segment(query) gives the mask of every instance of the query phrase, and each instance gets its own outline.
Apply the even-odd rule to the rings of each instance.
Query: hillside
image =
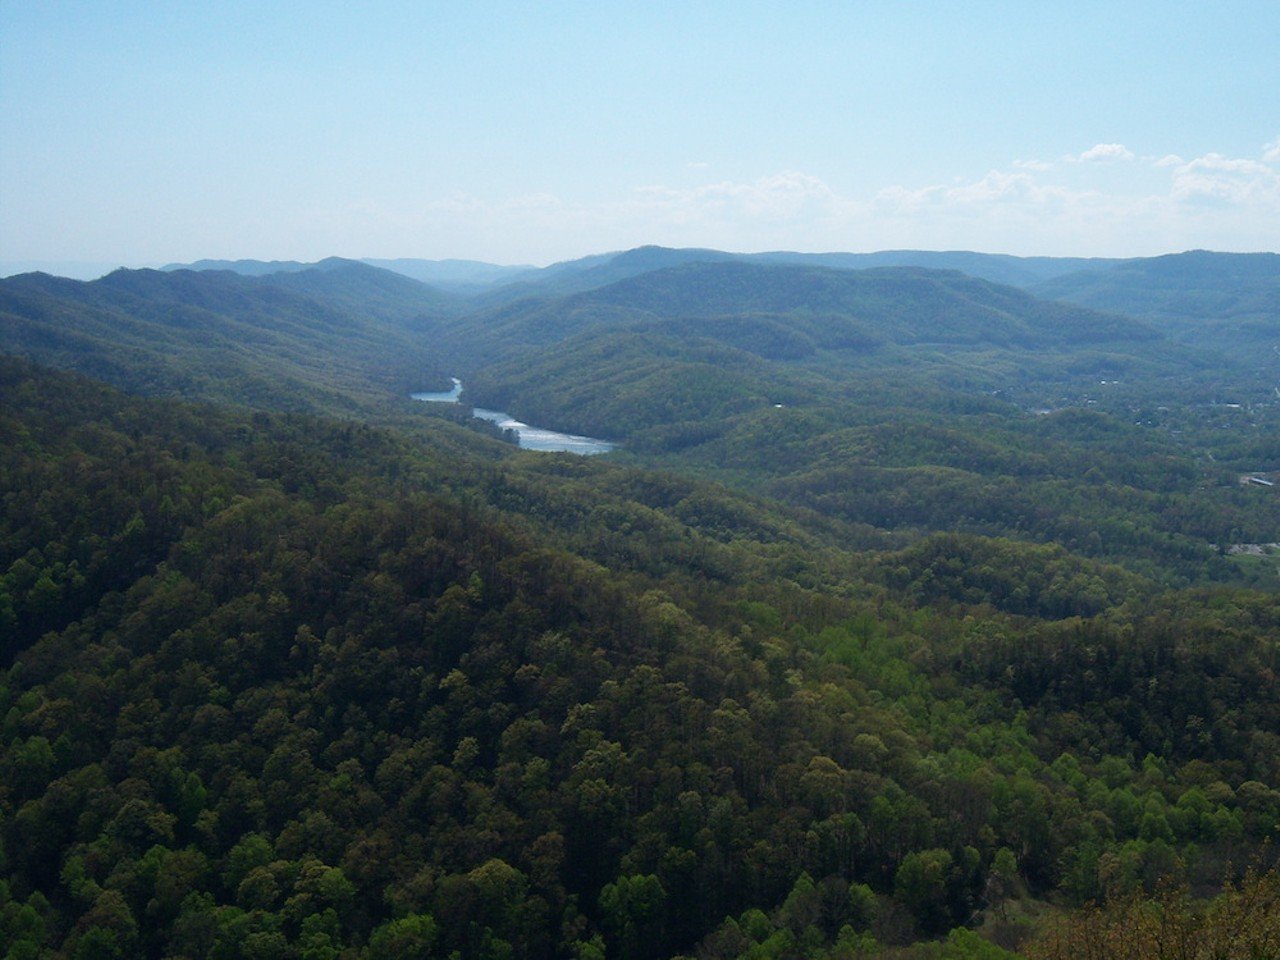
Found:
[[[188,263],[168,263],[158,269],[168,272],[181,270],[202,271],[228,271],[247,276],[263,276],[283,272],[295,272],[310,269],[314,264],[297,261],[266,261],[251,259],[228,260],[222,259],[203,259]]]
[[[1003,386],[1001,367],[1032,366],[1046,379],[1049,370],[1084,361],[1105,372],[1107,363],[1160,361],[1168,352],[1158,333],[1140,322],[1036,299],[1019,291],[952,273],[905,268],[857,271],[725,262],[688,264],[645,273],[596,289],[560,298],[534,298],[464,316],[443,328],[441,346],[467,373],[508,360],[541,363],[540,350],[569,362],[563,342],[577,336],[593,342],[612,333],[643,330],[678,339],[703,338],[771,360],[800,360],[824,356],[829,365],[890,366],[944,356],[957,375],[969,365],[964,354],[979,355],[989,366],[994,386]],[[1175,358],[1186,370],[1197,363],[1186,351]]]
[[[580,958],[901,956],[902,960],[1071,956],[1070,938],[1157,894],[1176,876],[1215,901],[1203,937],[1244,901],[1280,927],[1267,843],[1280,829],[1279,573],[1272,561],[1227,549],[1276,541],[1280,497],[1238,480],[1242,470],[1280,470],[1272,426],[1262,413],[1202,407],[1197,391],[1239,374],[1229,361],[1173,343],[1149,323],[1052,302],[955,272],[896,267],[862,271],[732,261],[680,263],[582,291],[460,313],[428,287],[368,266],[333,259],[311,269],[251,277],[225,271],[121,271],[89,284],[32,274],[0,283],[4,350],[112,378],[131,393],[19,359],[1,358],[0,552],[0,952],[20,957],[177,956]],[[466,406],[408,401],[432,370],[466,376],[464,399],[499,403],[538,422],[626,440],[606,458],[529,454],[475,430]]]
[[[352,260],[329,258],[310,266],[305,270],[276,272],[263,278],[263,283],[305,294],[342,307],[349,311],[388,321],[406,323],[456,312],[459,307],[457,298],[421,282],[392,271]]]
[[[768,262],[846,269],[867,269],[887,267],[915,267],[936,270],[955,270],[981,280],[1023,288],[1069,273],[1083,273],[1104,268],[1119,261],[1101,258],[1025,257],[965,251],[890,250],[859,254],[847,253],[808,254],[783,252],[748,255],[745,259]]]
[[[1078,258],[1021,257],[963,251],[883,251],[872,253],[803,253],[783,251],[743,254],[707,249],[681,249],[647,246],[613,253],[593,255],[506,277],[506,286],[477,291],[479,304],[493,306],[528,297],[563,296],[596,288],[658,270],[694,263],[770,264],[844,270],[862,270],[890,267],[907,267],[958,271],[974,278],[1017,287],[1029,287],[1058,276],[1104,269],[1122,261]]]
[[[117,271],[91,283],[31,274],[0,281],[0,350],[68,369],[78,370],[139,392],[170,394],[274,408],[349,411],[391,394],[400,394],[439,376],[428,341],[430,328],[446,309],[444,296],[404,277],[359,264],[337,261],[325,267],[252,278],[225,271]]]
[[[1267,358],[1280,335],[1280,254],[1228,254],[1194,251],[1122,263],[1103,270],[1069,274],[1048,280],[1031,288],[1037,295],[1142,318],[1184,342],[1213,346],[1221,351],[1244,360]]]
[[[440,301],[429,288],[383,270],[335,259],[318,268],[254,278],[226,272],[120,271],[91,284],[33,275],[4,281],[4,344],[11,352],[94,374],[130,389],[277,409],[333,412],[416,430],[442,417],[484,430],[461,409],[414,405],[405,395],[455,372],[466,376],[466,400],[510,411],[530,422],[625,442],[622,459],[658,468],[687,470],[839,521],[881,531],[900,545],[932,532],[953,531],[1061,544],[1171,584],[1271,576],[1265,564],[1247,568],[1220,555],[1225,545],[1273,541],[1277,501],[1238,486],[1239,471],[1277,468],[1265,434],[1196,427],[1195,442],[1210,444],[1211,461],[1186,444],[1201,388],[1209,397],[1229,367],[1210,356],[1171,345],[1142,323],[1053,303],[956,273],[907,268],[855,271],[729,262],[681,264],[559,299],[526,301],[461,316],[417,313]],[[1134,420],[1168,419],[1169,430],[1143,429]],[[1061,413],[1037,417],[1028,411],[1057,406]]]
[[[851,531],[691,480],[566,457],[477,460],[355,424],[131,398],[89,381],[0,360],[0,415],[6,435],[24,438],[0,451],[0,615],[9,629],[0,689],[0,835],[7,853],[0,890],[0,945],[12,956],[430,956],[434,952],[473,958],[868,955],[952,931],[948,956],[1009,956],[984,937],[1038,956],[1034,921],[1015,919],[1029,896],[1078,905],[1102,894],[1136,896],[1170,872],[1210,888],[1280,823],[1280,701],[1272,677],[1280,615],[1274,596],[1241,591],[1162,595],[1150,584],[1056,550],[978,539],[936,540],[899,554],[849,551]]]
[[[482,280],[486,283],[525,268],[507,268],[467,261],[363,260],[330,257],[317,262],[241,260],[201,260],[186,264],[172,263],[160,268],[166,272],[184,270],[200,272],[228,271],[244,276],[270,279],[274,285],[342,298],[362,307],[386,309],[389,299],[397,315],[411,317],[428,310],[436,310],[454,303],[453,292],[457,289],[468,291]]]
[[[994,345],[1036,346],[1051,343],[1083,343],[1157,339],[1157,334],[1129,320],[1044,303],[1020,292],[955,273],[910,268],[837,271],[826,269],[727,263],[678,267],[619,282],[585,296],[596,302],[624,304],[665,316],[710,316],[751,312],[843,315],[861,319],[890,341],[902,343],[981,342]]]
[[[621,441],[632,461],[681,468],[847,521],[910,537],[933,531],[959,531],[1059,543],[1170,582],[1234,576],[1235,566],[1219,557],[1220,544],[1269,536],[1279,517],[1274,500],[1249,496],[1231,468],[1200,460],[1187,446],[1187,431],[1231,365],[1168,342],[1145,323],[1037,299],[1025,293],[953,273],[908,268],[855,271],[738,263],[692,263],[660,270],[559,299],[525,301],[451,322],[439,340],[444,355],[457,359],[469,401],[508,410],[527,420]],[[1136,424],[1141,417],[1169,416],[1176,402],[1179,435]],[[1197,442],[1213,442],[1221,459],[1246,455],[1197,427]],[[1260,437],[1249,449],[1260,464],[1276,462]]]

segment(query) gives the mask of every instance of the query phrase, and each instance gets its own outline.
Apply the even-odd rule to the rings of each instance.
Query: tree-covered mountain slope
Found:
[[[1064,551],[968,537],[883,553],[874,535],[690,479],[572,456],[472,456],[451,424],[434,423],[435,446],[355,423],[128,397],[80,378],[4,359],[0,372],[0,586],[6,641],[0,696],[0,943],[12,957],[710,957],[987,956],[1050,956],[1033,916],[1105,896],[1138,896],[1175,874],[1210,892],[1280,829],[1280,705],[1276,595],[1239,591],[1173,593]]]
[[[553,428],[623,440],[632,462],[690,470],[858,528],[873,528],[900,544],[930,532],[952,531],[1057,543],[1172,584],[1273,575],[1265,563],[1248,568],[1222,554],[1231,545],[1273,542],[1279,505],[1263,491],[1239,486],[1239,470],[1273,469],[1264,434],[1242,434],[1234,449],[1215,440],[1213,461],[1171,436],[1125,420],[1160,415],[1152,382],[1173,381],[1188,395],[1201,371],[1219,377],[1221,366],[1126,319],[1038,301],[1023,293],[956,274],[911,269],[852,271],[737,263],[689,263],[558,300],[525,302],[462,317],[413,316],[435,296],[411,280],[359,264],[332,259],[321,267],[254,278],[223,272],[121,271],[89,284],[31,274],[0,284],[7,350],[95,374],[136,391],[223,400],[269,409],[322,410],[404,425],[455,412],[416,406],[404,396],[448,372],[467,375],[467,398]],[[1026,403],[1087,390],[1103,398],[1105,414],[1074,415],[1070,410],[1031,416]],[[1096,383],[1100,375],[1128,377],[1126,387]]]
[[[507,341],[520,345],[546,345],[558,338],[610,321],[609,309],[664,319],[709,318],[759,315],[792,317],[798,320],[836,318],[854,322],[872,339],[901,344],[984,344],[1030,348],[1064,344],[1114,344],[1159,340],[1159,334],[1139,322],[1036,299],[1013,288],[996,285],[954,272],[899,268],[854,271],[789,265],[695,262],[651,271],[559,300],[530,300],[462,321],[488,339],[485,348]],[[559,326],[547,323],[550,316],[565,318]]]
[[[830,253],[822,254],[779,252],[748,255],[746,260],[845,269],[866,269],[886,267],[915,267],[936,270],[955,270],[981,280],[1023,288],[1066,273],[1077,273],[1099,269],[1120,261],[1102,258],[1027,257],[964,251],[886,250],[872,253]]]
[[[1103,270],[1068,274],[1045,281],[1031,288],[1038,295],[1141,318],[1183,341],[1208,346],[1242,360],[1258,360],[1276,369],[1274,348],[1280,341],[1280,255],[1272,253],[1234,254],[1196,251],[1120,263]]]
[[[1020,292],[956,274],[911,269],[850,271],[734,263],[687,263],[558,300],[526,302],[459,318],[410,317],[433,298],[410,279],[336,259],[318,268],[251,278],[223,272],[122,271],[89,284],[40,276],[16,277],[2,284],[7,349],[102,376],[138,391],[180,394],[268,408],[327,410],[400,423],[445,411],[414,406],[402,396],[429,383],[432,371],[465,373],[468,398],[552,427],[622,440],[634,461],[690,469],[848,524],[877,528],[900,543],[931,531],[954,531],[1058,543],[1171,583],[1236,577],[1248,572],[1220,553],[1226,546],[1275,540],[1276,498],[1238,486],[1239,469],[1269,469],[1262,435],[1233,452],[1217,443],[1218,466],[1161,433],[1119,419],[1153,415],[1152,382],[1174,380],[1188,393],[1202,370],[1218,377],[1222,367],[1123,318],[1040,302]],[[1025,403],[1080,389],[1110,401],[1107,414],[1030,416]],[[1097,385],[1098,375],[1128,377],[1128,386]]]
[[[654,246],[643,246],[629,250],[595,255],[553,264],[516,277],[509,283],[487,292],[476,299],[479,306],[494,306],[529,298],[561,297],[606,286],[619,281],[680,265],[735,262],[743,259],[741,255],[708,249],[677,249]]]
[[[966,395],[999,392],[1026,405],[1042,406],[1058,395],[1124,375],[1155,381],[1176,375],[1186,391],[1215,366],[1215,359],[1168,343],[1149,327],[1128,319],[1036,300],[1025,293],[952,273],[902,269],[852,271],[736,263],[697,263],[661,270],[560,299],[524,301],[447,322],[438,340],[442,354],[454,360],[475,402],[521,411],[585,432],[621,438],[683,421],[704,424],[725,414],[782,405],[816,407],[845,400],[851,385],[885,381],[931,394],[940,386]]]
[[[314,263],[295,261],[266,261],[251,259],[229,260],[204,259],[187,263],[171,263],[159,268],[166,271],[186,270],[205,271],[227,270],[247,276],[260,276],[312,270],[338,263],[359,263],[394,273],[428,285],[439,291],[469,297],[535,272],[539,269],[528,265],[499,265],[479,261],[455,259],[431,260],[416,258],[362,258],[358,260],[330,257]]]
[[[1280,469],[1259,421],[1188,432],[1233,367],[1224,359],[1172,343],[1144,323],[1035,299],[1020,291],[955,274],[910,269],[851,271],[729,263],[694,263],[661,270],[558,300],[526,301],[450,322],[439,340],[443,354],[457,359],[471,401],[574,432],[622,440],[631,459],[691,470],[836,518],[910,536],[933,531],[958,531],[1058,543],[1171,582],[1234,577],[1240,568],[1220,553],[1232,543],[1271,541],[1280,520],[1276,499],[1239,486],[1240,469]]]
[[[845,270],[863,270],[888,267],[915,267],[936,270],[956,270],[975,278],[1018,287],[1028,287],[1061,275],[1102,269],[1121,261],[1093,258],[1019,257],[963,251],[929,251],[897,250],[868,253],[803,253],[783,251],[747,254],[696,248],[668,248],[650,245],[612,253],[587,256],[510,276],[506,285],[477,290],[479,302],[491,306],[529,297],[562,296],[601,287],[618,281],[673,266],[702,263],[774,264]],[[378,265],[399,270],[394,261],[377,261]],[[408,275],[417,276],[411,269],[404,269]]]
[[[0,350],[63,368],[78,370],[138,392],[171,394],[273,408],[351,411],[376,398],[406,392],[443,375],[433,367],[430,329],[443,310],[441,294],[406,278],[359,264],[337,262],[322,268],[250,278],[224,271],[117,271],[91,283],[31,274],[0,281]]]
[[[458,299],[425,283],[391,271],[357,261],[338,258],[327,258],[303,270],[276,272],[261,278],[264,284],[300,293],[346,309],[350,312],[392,322],[411,323],[418,320],[435,318],[455,312],[459,307]]]
[[[228,260],[224,259],[202,259],[187,263],[174,262],[163,265],[159,269],[168,272],[183,270],[200,271],[229,271],[246,276],[262,276],[276,273],[302,271],[312,268],[315,264],[299,261],[282,261],[278,260],[268,261],[249,259]]]

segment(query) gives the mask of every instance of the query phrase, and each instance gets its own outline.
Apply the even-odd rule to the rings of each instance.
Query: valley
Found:
[[[520,448],[544,452],[565,452],[588,455],[610,452],[615,445],[607,441],[594,438],[567,434],[523,423],[504,412],[472,407],[472,413],[476,418],[493,423],[501,430],[512,435]],[[420,402],[459,403],[462,393],[462,382],[456,378],[451,378],[454,385],[449,392],[422,392],[411,394],[411,398]]]
[[[1280,472],[1274,357],[1260,347],[1280,339],[1280,256],[1193,253],[1142,260],[1019,258],[957,253],[755,254],[648,247],[535,269],[450,261],[212,262],[74,281],[31,273],[0,281],[0,949],[15,957],[579,958],[1059,960],[1157,911],[1203,945],[1235,937],[1263,955],[1280,935],[1280,566],[1280,497],[1264,482]],[[546,426],[553,450],[509,442],[510,419]]]

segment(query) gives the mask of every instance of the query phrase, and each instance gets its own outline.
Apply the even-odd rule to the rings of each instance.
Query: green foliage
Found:
[[[387,392],[420,389],[422,377],[444,379],[422,341],[434,318],[451,310],[439,294],[402,276],[349,261],[299,273],[246,278],[229,272],[119,270],[89,284],[32,273],[0,281],[0,351],[90,375],[143,394],[170,394],[254,406],[348,414]]]
[[[638,276],[559,300],[530,300],[454,321],[440,342],[467,377],[467,397],[537,422],[625,441],[625,457],[694,471],[854,524],[901,532],[951,531],[1053,543],[1168,584],[1268,576],[1222,557],[1223,544],[1268,542],[1280,520],[1280,500],[1240,489],[1238,472],[1279,466],[1261,428],[1274,426],[1270,392],[1247,367],[1164,341],[1154,330],[1116,316],[1081,312],[958,275],[919,271],[841,271],[745,263],[695,262]],[[1100,583],[1073,584],[1066,578],[1057,605],[1079,596],[1081,612],[1095,612],[1108,600]],[[1233,422],[1211,412],[1224,390],[1250,402]]]
[[[511,397],[588,417],[634,416],[631,451],[608,461],[515,455],[429,415],[400,431],[298,415],[145,401],[11,360],[0,369],[0,630],[0,946],[12,956],[265,957],[709,957],[1007,956],[966,927],[1005,916],[1030,896],[1066,903],[1154,896],[1171,873],[1208,890],[1280,830],[1276,596],[1234,588],[1169,589],[1237,575],[1216,544],[1273,539],[1278,508],[1167,436],[1089,409],[1033,419],[1002,398],[973,394],[1030,345],[1085,368],[1107,350],[1141,370],[1179,359],[1123,320],[1069,312],[956,276],[688,269],[560,303],[508,307],[504,335],[554,323],[574,350],[527,356],[529,380],[510,379]],[[94,287],[31,278],[5,287],[32,338],[39,307],[92,326],[132,316],[114,352],[91,335],[77,356],[113,364],[132,387],[206,390],[210,359],[173,347],[166,376],[148,383],[134,347],[163,321],[175,343],[228,315],[305,340],[316,321],[367,360],[404,341],[362,325],[344,340],[344,311],[315,312],[277,285],[126,274]],[[284,380],[264,403],[328,405]],[[336,392],[350,400],[374,381],[350,366]],[[579,393],[554,392],[583,357]],[[800,311],[796,290],[822,294]]]
[[[386,922],[372,932],[365,955],[370,960],[430,960],[435,955],[433,949],[438,937],[438,926],[430,915],[418,914]]]
[[[667,895],[658,877],[653,875],[621,877],[601,889],[599,903],[602,919],[615,955],[628,960],[656,955],[654,948],[662,939],[663,913]]]
[[[1170,331],[1184,341],[1212,346],[1250,363],[1257,363],[1273,340],[1275,309],[1280,300],[1280,257],[1273,253],[1233,254],[1193,251],[1185,253],[1119,263],[1106,270],[1072,273],[1043,282],[1033,288],[1037,294],[1145,319]]]

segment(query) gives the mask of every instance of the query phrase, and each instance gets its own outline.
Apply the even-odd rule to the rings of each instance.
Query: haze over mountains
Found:
[[[368,264],[333,257],[315,264],[217,263],[200,270],[120,271],[87,283],[29,274],[0,281],[0,348],[151,393],[384,419],[418,415],[406,395],[463,378],[464,399],[547,427],[624,442],[625,455],[684,467],[878,529],[895,528],[897,490],[919,486],[912,514],[919,529],[1007,534],[1029,526],[1100,556],[1119,559],[1127,549],[1107,535],[1086,537],[1079,516],[1119,523],[1126,498],[1075,491],[1065,498],[1038,485],[1062,479],[1041,463],[1031,411],[1082,410],[1118,418],[1110,428],[1129,436],[1134,471],[1176,432],[1227,429],[1239,449],[1205,448],[1248,471],[1266,460],[1262,429],[1274,421],[1277,375],[1275,291],[1280,288],[1280,256],[1194,253],[1137,261],[1023,259],[963,253],[793,254],[736,255],[717,251],[645,247],[522,272],[503,284],[492,271],[483,290],[450,291]],[[969,449],[978,434],[1007,451],[993,461],[928,453],[887,466],[865,457],[875,431],[891,427],[922,441],[925,422]],[[475,281],[484,272],[468,264],[450,275]],[[1021,289],[972,275],[1018,276]],[[1141,318],[1109,309],[1142,304]],[[944,485],[931,470],[955,470]],[[882,266],[888,260],[935,266]],[[997,496],[993,479],[1013,485]]]
[[[1089,327],[1097,335],[1107,324],[1077,312],[1069,322],[1038,301],[1058,301],[1131,318],[1112,321],[1115,337],[1143,338],[1143,324],[1168,342],[1191,345],[1205,362],[1186,361],[1202,370],[1215,357],[1231,356],[1234,364],[1252,372],[1255,393],[1275,376],[1269,344],[1280,295],[1280,256],[1273,254],[1223,254],[1201,251],[1138,259],[1024,258],[966,252],[888,251],[870,254],[804,254],[783,252],[743,255],[711,250],[643,247],[632,250],[592,256],[543,268],[504,268],[453,261],[378,261],[412,275],[436,278],[436,288],[449,295],[430,307],[439,316],[478,317],[490,310],[476,332],[465,319],[441,331],[446,340],[456,337],[456,372],[473,369],[467,357],[482,354],[495,361],[517,349],[548,346],[567,334],[599,326],[592,318],[606,308],[664,317],[713,313],[705,285],[686,291],[685,305],[650,303],[659,285],[696,284],[693,265],[730,264],[853,272],[882,267],[953,271],[993,284],[1017,287],[1036,299],[1014,299],[989,287],[965,308],[1000,313],[1001,337],[1021,336],[1027,348],[1032,327],[1083,350]],[[828,333],[849,337],[856,328],[864,346],[913,342],[985,342],[997,329],[971,325],[946,302],[948,286],[958,289],[958,281],[899,273],[900,287],[875,303],[868,286],[860,303],[845,303],[843,318]],[[791,287],[770,296],[762,285],[717,308],[736,315],[752,312],[757,329],[771,312],[818,312],[816,292],[805,283],[831,283],[838,274],[786,272],[764,270],[719,276],[791,278]],[[1127,353],[1132,360],[1096,363],[1099,378],[1115,378],[1139,353],[1147,361],[1167,347]],[[890,329],[874,329],[898,296],[916,297],[914,309],[899,311]],[[605,291],[609,286],[676,267],[690,267],[681,281],[651,279]],[[782,353],[815,348],[793,329],[778,341]],[[270,264],[242,260],[239,265],[215,264],[255,275],[269,270]],[[719,325],[720,335],[742,342],[747,327],[741,322]],[[943,315],[958,323],[949,334],[937,318]],[[1001,304],[977,305],[985,297],[1004,298]],[[1033,322],[1019,315],[1031,310],[1041,314]],[[615,315],[610,328],[620,328],[622,315]],[[287,270],[298,273],[304,265],[292,263]]]
[[[846,269],[904,266],[959,270],[976,277],[1015,286],[1027,286],[1069,273],[1091,271],[1134,261],[1100,258],[1021,257],[963,251],[883,251],[872,253],[800,253],[783,251],[752,254],[736,254],[707,249],[677,249],[649,246],[626,251],[593,255],[540,268],[528,266],[503,266],[467,260],[365,259],[360,262],[381,267],[439,287],[474,294],[493,286],[522,283],[563,292],[589,288],[655,269],[690,262],[740,261],[789,264]],[[230,270],[249,275],[301,270],[312,266],[295,261],[203,260],[185,264],[168,264],[160,269]]]
[[[388,357],[380,382],[407,382],[416,366],[424,386],[450,373],[471,374],[516,355],[527,369],[542,363],[528,351],[548,350],[571,366],[573,350],[561,349],[566,338],[580,335],[602,350],[601,338],[628,336],[642,329],[649,338],[677,336],[772,362],[812,358],[829,350],[845,350],[847,362],[904,362],[910,355],[944,350],[943,376],[972,379],[977,371],[959,355],[994,349],[1019,353],[1017,364],[1006,357],[1001,377],[1020,364],[1039,365],[1041,378],[1050,373],[1033,352],[1051,345],[1071,351],[1076,359],[1051,358],[1050,363],[1091,365],[1099,375],[1159,357],[1172,346],[1155,341],[1191,338],[1199,347],[1232,352],[1241,364],[1259,360],[1255,339],[1267,336],[1266,311],[1280,285],[1276,255],[1186,254],[1155,261],[1025,259],[964,253],[798,254],[736,255],[715,251],[648,247],[531,270],[451,262],[397,261],[401,268],[441,279],[435,287],[397,272],[335,257],[315,264],[202,261],[197,270],[119,271],[89,284],[25,275],[2,281],[10,321],[2,334],[11,349],[24,340],[43,343],[44,355],[76,356],[72,341],[114,339],[113,347],[141,351],[186,337],[197,350],[244,350],[227,339],[196,343],[200,311],[223,312],[260,342],[275,341],[277,349],[260,351],[256,363],[295,365],[326,351],[325,328],[344,323],[358,347],[343,343],[336,377],[367,348]],[[1202,283],[1214,289],[1213,314],[1243,320],[1214,342],[1205,329],[1187,326],[1196,308],[1151,272],[1194,261]],[[1149,297],[1141,321],[1055,305],[995,284],[995,277],[1104,310],[1137,305],[1134,298]],[[114,328],[103,314],[139,306],[132,296],[165,303],[158,340],[137,326],[136,311]],[[41,312],[55,309],[37,297],[53,297],[70,319],[56,329],[30,333]],[[165,359],[154,359],[157,382],[170,382]],[[290,355],[282,340],[306,339],[306,346]],[[986,376],[1001,366],[986,357]],[[101,355],[85,362],[101,372]],[[1008,385],[988,377],[990,390]],[[507,397],[516,388],[505,373]],[[719,364],[723,373],[738,361]]]
[[[415,383],[421,369],[431,363],[431,353],[414,333],[416,319],[440,308],[446,297],[407,278],[348,261],[333,261],[310,269],[248,276],[226,271],[117,271],[90,283],[30,273],[0,281],[0,348],[155,393],[172,393],[226,401],[287,406],[350,407],[346,390]]]
[[[564,425],[622,437],[656,423],[631,424],[599,411],[605,394],[647,378],[649,392],[688,390],[680,379],[706,374],[723,385],[726,402],[794,401],[814,384],[797,387],[797,371],[838,380],[847,370],[886,371],[905,368],[937,385],[1014,395],[1024,406],[1056,404],[1055,392],[1145,371],[1149,389],[1181,376],[1186,394],[1206,397],[1224,385],[1239,402],[1262,402],[1275,375],[1272,335],[1280,288],[1280,256],[1196,252],[1142,260],[1082,260],[908,251],[871,254],[733,254],[709,250],[645,247],[531,270],[454,261],[395,261],[401,270],[438,278],[434,285],[370,264],[333,257],[315,264],[203,261],[194,270],[120,271],[88,284],[28,274],[0,282],[8,315],[3,344],[104,374],[113,350],[149,351],[183,342],[239,367],[220,396],[228,399],[237,376],[260,380],[277,363],[289,379],[346,382],[353,363],[369,382],[424,388],[463,374],[474,401],[514,405],[516,413],[550,414]],[[151,359],[156,384],[176,384],[172,357]],[[571,384],[586,355],[601,357],[595,378]],[[67,319],[52,330],[42,319],[61,311]],[[230,316],[232,326],[220,331],[210,314]],[[251,362],[241,355],[250,341],[262,347]],[[323,375],[314,366],[328,355],[336,365]],[[138,316],[161,324],[154,337]],[[658,355],[682,357],[679,364],[659,363]],[[592,382],[601,397],[583,397]]]
[[[1149,298],[1193,297],[1179,309],[1188,315],[1228,306],[1236,288],[1242,297],[1275,297],[1280,255],[1272,253],[1231,254],[1197,251],[1146,258],[1023,257],[962,251],[897,250],[868,253],[803,253],[780,251],[743,255],[707,249],[675,249],[650,246],[561,262],[546,267],[506,266],[464,260],[368,259],[361,261],[467,297],[494,293],[493,288],[506,287],[502,300],[524,295],[579,292],[650,271],[693,262],[751,262],[858,270],[876,267],[913,267],[958,271],[976,278],[1025,289],[1048,299],[1064,299],[1087,306],[1143,316],[1154,307]],[[204,260],[188,264],[169,264],[161,269],[229,270],[253,276],[310,269],[319,265],[292,261]],[[1180,312],[1166,305],[1165,314]]]

